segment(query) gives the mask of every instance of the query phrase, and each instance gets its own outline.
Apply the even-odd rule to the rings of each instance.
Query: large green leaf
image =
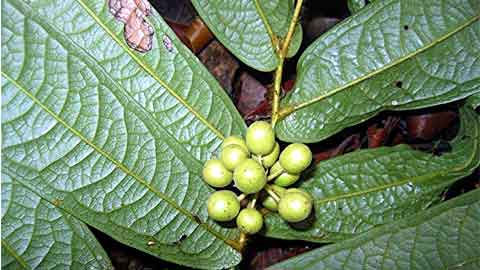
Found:
[[[304,270],[311,269],[346,269],[350,270],[365,269],[377,269],[382,270],[399,269],[417,270],[432,269],[480,269],[480,190],[477,189],[434,207],[426,211],[397,222],[377,228],[355,238],[329,246],[317,249],[271,267],[268,269],[287,269],[291,270],[298,269]]]
[[[480,91],[480,0],[385,0],[372,3],[315,41],[303,54],[297,66],[298,76],[293,90],[281,103],[284,118],[277,125],[276,131],[280,139],[287,141],[317,142],[330,136],[344,128],[366,120],[383,110],[401,110],[425,107],[449,102],[463,98]]]
[[[61,202],[58,207],[124,243],[164,259],[199,268],[223,268],[237,264],[242,256],[235,250],[238,231],[233,228],[225,228],[208,219],[205,202],[212,191],[201,179],[202,162],[211,157],[221,143],[223,136],[233,133],[242,134],[245,128],[243,121],[229,99],[212,76],[175,36],[157,13],[148,18],[155,31],[152,50],[143,55],[130,50],[123,40],[123,25],[115,20],[108,10],[107,1],[79,0],[57,1],[31,1],[3,0],[2,6],[2,169],[16,181],[35,192],[48,202]],[[163,43],[170,38],[173,47],[165,47]]]
[[[263,71],[272,71],[277,67],[279,59],[276,52],[275,40],[283,38],[286,36],[294,8],[294,0],[275,0],[271,1],[251,0],[225,1],[221,0],[191,0],[200,15],[218,39],[236,56],[246,64],[256,69]],[[302,41],[302,29],[300,23],[296,28],[289,47],[288,56],[293,56],[298,50]]]
[[[107,255],[88,228],[74,217],[57,208],[52,204],[41,198],[33,191],[27,188],[4,173],[2,179],[2,226],[1,230],[2,256],[2,269],[10,269],[14,270],[25,269],[113,269]]]
[[[310,192],[314,196],[315,218],[310,226],[300,230],[294,229],[286,223],[276,214],[268,214],[266,220],[267,236],[289,239],[301,239],[320,242],[333,241],[347,238],[370,229],[375,226],[394,221],[417,212],[427,207],[433,202],[439,199],[439,195],[447,185],[458,179],[470,174],[480,163],[480,126],[478,114],[471,110],[464,108],[461,115],[462,127],[457,136],[451,143],[452,151],[439,156],[414,150],[405,145],[358,151],[319,163],[312,173],[308,175],[300,187]]]

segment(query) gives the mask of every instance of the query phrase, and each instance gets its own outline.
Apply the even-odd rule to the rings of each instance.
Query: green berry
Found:
[[[260,231],[263,226],[263,217],[261,213],[257,210],[253,208],[246,208],[242,210],[241,210],[237,217],[236,222],[239,229],[243,232],[249,234],[254,234]]]
[[[309,198],[309,199],[313,201],[313,196],[312,198],[311,194],[304,190],[297,188],[290,188],[285,190],[286,193],[298,192],[303,194]]]
[[[233,176],[231,172],[224,166],[222,162],[216,159],[212,159],[207,161],[204,166],[202,173],[204,181],[208,184],[214,187],[220,188],[229,185],[232,181]]]
[[[209,198],[207,204],[207,209],[209,216],[213,219],[217,221],[229,221],[236,217],[240,209],[240,204],[235,193],[231,191],[227,190],[220,190],[222,191],[217,191],[212,194]]]
[[[312,153],[306,144],[294,143],[288,146],[284,149],[280,155],[279,161],[281,165],[288,173],[295,174],[299,174],[309,166],[312,160]]]
[[[312,210],[313,204],[312,206],[312,201],[310,197],[300,192],[290,192],[286,191],[280,201],[278,206],[278,210],[281,217],[288,222],[299,222],[307,218],[310,214]]]
[[[287,187],[295,183],[300,177],[300,175],[292,174],[285,172],[284,172],[275,179],[274,184],[279,185],[277,186]]]
[[[247,159],[235,168],[233,176],[236,187],[241,191],[246,194],[251,194],[256,193],[262,189],[265,186],[266,182],[265,170],[258,162],[252,159]]]
[[[280,147],[278,143],[275,143],[275,145],[273,151],[269,154],[263,157],[262,159],[262,163],[264,167],[268,168],[273,166],[277,160],[279,156],[280,151]]]
[[[278,204],[273,197],[269,196],[267,196],[262,203],[263,206],[268,209],[272,211],[277,211],[278,209]],[[285,188],[275,185],[271,185],[271,187],[276,194],[281,198],[286,190]]]
[[[275,144],[275,137],[274,132],[271,125],[267,122],[263,121],[258,121],[251,124],[247,130],[246,137],[246,143],[249,150],[253,153],[257,155],[266,155],[272,152],[274,148]]]
[[[241,146],[249,155],[249,151],[246,144],[245,140],[241,138],[242,137],[236,135],[232,135],[224,139],[223,143],[222,144],[222,149],[223,149],[228,146],[234,144],[232,145],[237,145]]]
[[[241,163],[248,158],[248,152],[247,152],[239,145],[232,144],[227,146],[222,150],[221,155],[221,160],[224,165],[228,170],[232,171]]]

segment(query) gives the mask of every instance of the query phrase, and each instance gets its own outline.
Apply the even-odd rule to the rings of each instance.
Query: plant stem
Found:
[[[274,86],[273,90],[272,111],[272,125],[274,128],[278,118],[279,104],[281,91],[281,87],[283,68],[284,58],[283,59],[280,55],[279,64],[275,72]]]
[[[274,84],[272,106],[272,125],[274,128],[278,119],[279,105],[281,90],[281,86],[283,70],[283,66],[285,61],[285,59],[288,53],[288,49],[292,39],[297,24],[303,1],[304,0],[297,0],[296,3],[294,13],[291,20],[286,37],[282,43],[280,49],[277,53],[279,58],[279,63],[275,72]]]
[[[267,193],[278,203],[280,201],[280,197],[275,192],[269,185],[266,185],[265,188],[264,188]]]
[[[244,198],[245,200],[245,198],[247,195],[243,193],[239,195],[238,194],[237,198],[240,203]]]
[[[269,176],[268,174],[267,181],[268,182],[272,180],[281,175],[284,171],[283,169],[281,170],[279,170],[270,174]]]

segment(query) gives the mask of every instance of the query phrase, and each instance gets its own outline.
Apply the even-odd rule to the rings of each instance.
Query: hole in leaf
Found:
[[[402,88],[403,83],[401,82],[403,81],[396,81],[395,84],[396,87],[401,88]]]
[[[409,26],[408,25],[404,25],[403,28],[405,30],[409,30]]]

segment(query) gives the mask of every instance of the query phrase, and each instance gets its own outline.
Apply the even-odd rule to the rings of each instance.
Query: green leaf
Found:
[[[279,60],[276,51],[275,40],[286,36],[294,8],[294,0],[275,0],[271,1],[249,0],[228,1],[210,0],[191,0],[202,19],[223,45],[229,49],[233,54],[246,64],[260,71],[272,71],[278,66]],[[295,55],[301,45],[302,39],[302,29],[299,23],[296,28],[289,48],[288,57]]]
[[[474,109],[478,108],[480,105],[480,93],[477,93],[471,96],[467,99],[468,104]]]
[[[359,11],[363,8],[364,8],[367,3],[366,4],[366,0],[347,0],[347,4],[349,11],[353,14],[357,13]]]
[[[322,242],[338,241],[368,230],[375,226],[391,222],[420,211],[439,199],[439,194],[450,184],[454,181],[472,173],[480,164],[480,124],[478,115],[473,110],[464,108],[461,112],[461,129],[455,139],[450,142],[452,150],[439,156],[414,150],[406,145],[358,151],[329,160],[320,162],[313,171],[305,177],[305,181],[299,187],[306,190],[314,197],[315,217],[310,225],[300,230],[292,228],[276,214],[268,214],[266,218],[266,234],[271,237],[287,239],[301,239],[309,241]]]
[[[52,204],[42,199],[31,190],[20,184],[8,175],[2,173],[2,226],[1,230],[2,258],[2,269],[113,269],[107,255],[88,228],[74,217],[57,208]]]
[[[198,268],[227,268],[237,264],[242,256],[236,251],[238,232],[235,228],[225,228],[208,219],[205,202],[212,191],[200,178],[203,161],[212,157],[226,134],[244,134],[245,125],[229,98],[203,66],[175,36],[158,14],[154,13],[147,18],[155,31],[152,50],[145,54],[140,54],[130,49],[123,39],[123,24],[115,20],[108,10],[107,1],[79,0],[57,1],[30,1],[4,0],[2,5],[2,169],[16,181],[35,192],[45,200],[51,202],[61,201],[61,209],[126,244],[169,261]],[[165,47],[163,41],[171,39],[172,48]]]
[[[350,240],[314,250],[273,266],[267,269],[299,269],[303,270],[314,269],[399,269],[419,270],[430,269],[480,269],[480,209],[480,190],[477,189],[434,207],[426,211],[394,223],[379,227]]]
[[[406,0],[387,0],[374,2],[323,35],[304,52],[297,66],[298,76],[292,91],[281,103],[283,120],[279,121],[276,127],[278,138],[287,141],[318,142],[349,126],[357,124],[370,118],[383,110],[403,110],[421,108],[445,103],[464,98],[480,91],[480,24],[479,20],[480,0],[428,0],[424,1]]]

